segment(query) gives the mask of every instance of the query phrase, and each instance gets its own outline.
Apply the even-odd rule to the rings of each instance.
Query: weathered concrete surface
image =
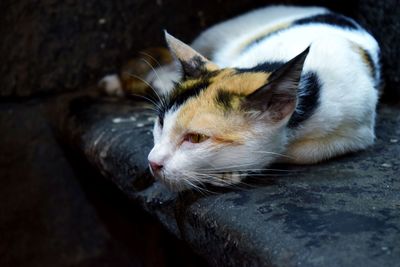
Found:
[[[322,164],[310,166],[276,166],[287,171],[268,174],[257,182],[248,181],[253,185],[242,189],[212,189],[219,192],[208,196],[192,192],[179,195],[170,192],[159,183],[153,182],[147,172],[147,155],[151,147],[151,113],[142,102],[123,103],[110,99],[98,99],[83,97],[71,101],[61,127],[63,132],[101,172],[108,176],[128,197],[139,203],[150,213],[154,215],[174,234],[187,241],[212,264],[219,266],[399,266],[400,258],[400,158],[400,107],[382,106],[379,111],[376,145],[362,152],[332,160]]]

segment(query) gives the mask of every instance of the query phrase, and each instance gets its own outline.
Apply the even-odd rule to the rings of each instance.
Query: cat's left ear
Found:
[[[207,72],[213,71],[218,69],[218,66],[209,60],[189,46],[171,35],[165,30],[165,38],[169,48],[174,57],[180,62],[184,76],[194,78],[198,77]]]
[[[291,116],[295,109],[297,104],[298,87],[304,63],[305,60],[309,52],[310,46],[308,48],[285,64],[277,70],[272,73],[268,78],[269,82],[246,97],[243,103],[243,108],[250,110],[256,110],[266,115],[271,121],[276,122],[281,121]]]

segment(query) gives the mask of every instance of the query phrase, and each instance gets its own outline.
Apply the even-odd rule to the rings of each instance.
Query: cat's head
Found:
[[[279,157],[287,143],[286,124],[297,106],[297,89],[303,64],[308,52],[308,49],[272,73],[263,70],[251,69],[220,68],[190,47],[166,33],[167,42],[172,53],[179,62],[182,70],[183,79],[160,104],[159,115],[154,127],[154,146],[148,157],[150,167],[155,177],[161,180],[172,189],[180,190],[206,183],[223,186],[240,182],[247,172],[258,171]]]

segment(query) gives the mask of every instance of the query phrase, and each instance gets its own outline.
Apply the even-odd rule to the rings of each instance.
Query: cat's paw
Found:
[[[105,75],[98,83],[98,86],[103,92],[109,96],[113,96],[122,97],[125,95],[122,86],[121,81],[118,75],[116,74]]]

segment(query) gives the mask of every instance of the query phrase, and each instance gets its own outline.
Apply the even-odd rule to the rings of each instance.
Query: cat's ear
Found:
[[[183,75],[186,77],[190,77],[195,78],[200,76],[206,72],[217,70],[218,66],[209,60],[189,46],[171,35],[165,30],[165,38],[169,48],[173,56],[180,62],[182,69]]]
[[[296,108],[297,102],[298,87],[304,63],[309,51],[310,47],[308,48],[275,71],[268,77],[269,82],[246,97],[243,103],[243,108],[250,110],[255,110],[267,115],[270,120],[277,122],[289,117]]]

